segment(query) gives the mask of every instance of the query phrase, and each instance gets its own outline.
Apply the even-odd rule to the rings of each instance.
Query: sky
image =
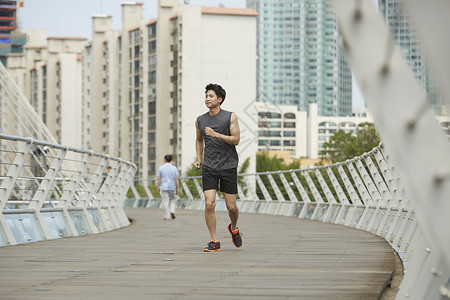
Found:
[[[92,33],[92,16],[98,14],[112,15],[112,28],[117,30],[121,29],[121,4],[126,0],[24,0],[24,7],[19,10],[19,23],[22,28],[45,30],[47,37],[84,37],[91,41]],[[246,0],[188,0],[190,4],[196,5],[213,6],[218,6],[222,4],[226,7],[232,7],[241,8],[246,7]],[[157,8],[158,0],[139,0],[143,5],[143,19],[151,19],[157,17]],[[360,112],[364,112],[364,99],[355,80],[353,80],[353,108]]]
[[[19,12],[19,23],[22,28],[41,29],[45,30],[48,37],[64,37],[68,36],[73,37],[84,37],[91,40],[92,32],[92,16],[98,14],[112,15],[113,29],[121,29],[121,4],[126,0],[24,0],[24,6]],[[221,3],[227,7],[245,7],[247,1],[243,0],[189,0],[190,4],[209,6],[217,6]],[[144,19],[151,19],[157,17],[157,6],[158,0],[137,0],[143,3],[143,15]]]

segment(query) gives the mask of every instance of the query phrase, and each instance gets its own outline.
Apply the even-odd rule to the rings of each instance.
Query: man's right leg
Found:
[[[216,227],[215,204],[216,192],[218,188],[218,171],[204,168],[202,170],[202,182],[205,199],[205,219],[209,232],[210,232],[211,240],[208,244],[204,249],[204,252],[217,252],[221,251],[220,244],[217,240],[216,231]]]
[[[164,211],[164,219],[166,220],[170,219],[169,202],[169,195],[167,191],[162,191],[160,192],[162,199]]]
[[[205,220],[209,231],[211,236],[211,240],[216,241],[217,241],[216,230],[216,226],[215,205],[216,191],[215,189],[213,190],[208,190],[204,191],[205,201]]]

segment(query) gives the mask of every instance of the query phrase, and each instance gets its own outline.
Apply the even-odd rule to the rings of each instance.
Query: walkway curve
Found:
[[[228,217],[226,213],[217,212],[218,236],[222,245],[222,253],[203,253],[202,249],[208,241],[209,237],[201,211],[179,211],[175,220],[164,221],[162,209],[136,209],[126,209],[127,215],[133,219],[132,225],[115,231],[94,235],[40,242],[0,248],[0,299],[196,299],[377,299],[395,267],[395,253],[384,239],[366,232],[342,226],[288,217],[254,214],[240,214],[239,226],[243,234],[243,248],[235,248],[227,231]]]

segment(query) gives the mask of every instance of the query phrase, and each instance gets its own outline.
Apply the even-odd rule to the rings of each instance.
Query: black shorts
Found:
[[[229,194],[238,194],[237,179],[237,168],[221,170],[210,169],[206,168],[202,168],[202,179],[203,191],[214,189],[217,190],[219,189],[219,183],[220,185],[220,191]]]

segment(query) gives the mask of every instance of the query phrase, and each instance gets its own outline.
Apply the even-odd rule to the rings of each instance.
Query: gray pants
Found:
[[[160,193],[162,197],[163,207],[165,211],[164,215],[164,219],[170,219],[171,217],[171,213],[175,213],[176,204],[175,191],[161,191]]]

